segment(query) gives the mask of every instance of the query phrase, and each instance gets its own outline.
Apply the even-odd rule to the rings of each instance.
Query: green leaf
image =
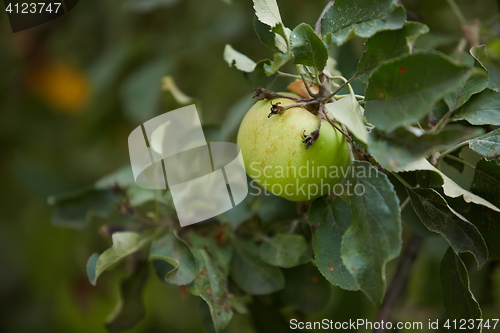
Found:
[[[290,44],[291,30],[287,28],[282,24],[284,23],[280,23],[275,26],[271,28],[271,31],[275,33],[275,42],[276,46],[280,52],[285,53],[290,53]]]
[[[289,52],[284,54],[282,53],[275,53],[273,59],[274,60],[269,63],[263,63],[263,65],[264,71],[267,76],[270,76],[274,74],[284,65],[290,60],[292,59],[292,54],[293,53]]]
[[[364,110],[357,101],[352,91],[349,96],[346,96],[335,102],[326,104],[325,107],[329,115],[343,124],[360,140],[365,143],[368,141],[368,133],[363,118]]]
[[[471,48],[469,52],[474,58],[476,63],[477,63],[482,67],[484,68],[483,62],[487,61],[489,57],[488,55],[488,51],[487,46],[483,44],[483,45],[476,46]]]
[[[167,73],[167,64],[164,58],[147,63],[136,69],[125,79],[121,88],[121,99],[124,111],[129,120],[135,123],[141,123],[154,117],[157,113],[161,95],[161,80]]]
[[[285,304],[293,306],[306,313],[313,313],[322,310],[329,302],[331,295],[331,286],[320,273],[316,267],[311,263],[285,271],[286,288],[280,292],[280,298]]]
[[[328,52],[326,47],[322,40],[316,34],[312,28],[307,23],[301,23],[293,30],[291,34],[292,52],[295,60],[294,61],[295,64],[302,64],[308,66],[314,66],[318,72],[323,70],[325,68],[328,58]]]
[[[482,318],[482,313],[478,303],[475,299],[470,289],[468,273],[464,264],[458,255],[450,248],[445,254],[441,263],[440,270],[440,277],[444,303],[448,319],[465,320],[473,319],[475,321]],[[468,329],[468,331],[475,332],[482,332],[476,324],[474,329]]]
[[[93,216],[105,218],[109,216],[113,211],[117,210],[117,205],[120,200],[118,195],[107,189],[99,189],[89,188],[62,195],[48,198],[48,203],[55,208],[52,217],[52,223],[57,226],[61,227],[63,226],[79,230],[83,230],[91,220]]]
[[[163,194],[159,197],[154,191],[147,189],[142,188],[138,186],[134,182],[134,184],[128,187],[126,191],[129,198],[131,207],[139,207],[149,202],[151,203],[156,201],[160,204],[168,204],[166,199]],[[174,209],[173,205],[168,208]],[[157,192],[162,192],[161,190]]]
[[[495,211],[500,212],[500,208],[497,207],[491,203],[484,199],[464,189],[431,164],[424,158],[419,160],[408,164],[401,167],[393,168],[387,168],[390,170],[396,172],[403,172],[419,170],[426,170],[433,171],[437,173],[442,177],[443,181],[442,189],[443,189],[445,195],[454,198],[460,196],[462,196],[466,202],[473,202],[479,205],[487,207]]]
[[[223,247],[218,244],[214,237],[201,237],[191,231],[190,235],[190,239],[193,249],[201,249],[206,250],[213,262],[222,272],[226,277],[229,273],[229,268],[232,257],[233,251],[232,245],[228,244]]]
[[[176,108],[193,104],[197,103],[199,101],[195,98],[191,97],[187,95],[179,89],[172,76],[166,76],[162,78],[162,90],[165,96],[169,110],[172,110]]]
[[[259,256],[259,249],[254,243],[244,240],[238,240],[233,243],[236,249],[231,268],[231,275],[233,279],[240,288],[247,293],[253,295],[263,295],[275,292],[284,288],[284,277],[280,269],[276,267],[267,264],[262,261]]]
[[[135,183],[131,166],[129,164],[105,176],[100,179],[94,184],[95,188],[103,190],[111,188],[113,186],[117,185],[121,187],[127,187]]]
[[[475,226],[466,219],[451,208],[443,197],[438,192],[433,189],[426,189],[417,188],[413,189],[407,189],[413,206],[422,223],[431,231],[438,233],[446,239],[455,251],[460,252],[471,252],[475,257],[479,267],[482,267],[488,258],[488,249],[482,236]]]
[[[191,249],[196,261],[197,272],[196,276],[192,283],[188,286],[188,291],[194,295],[199,296],[206,302],[209,307],[214,327],[217,332],[225,328],[229,323],[233,315],[232,304],[232,296],[228,291],[226,278],[223,272],[216,266],[208,253],[203,249]]]
[[[276,0],[253,0],[255,13],[259,21],[271,27],[274,27],[280,23],[282,23],[282,21],[278,6]]]
[[[297,206],[295,202],[292,202],[281,197],[275,195],[271,193],[261,194],[256,212],[257,215],[261,220],[264,224],[275,222],[278,220],[284,220],[294,218],[296,215]]]
[[[263,244],[260,246],[259,251],[260,259],[264,262],[271,265],[286,268],[291,268],[309,262],[311,259],[310,249],[308,244],[302,235],[277,234],[276,236],[269,240],[265,240]]]
[[[356,1],[348,0],[336,0],[332,7],[326,12],[321,21],[321,35],[328,45],[333,42],[338,45],[341,45],[351,38],[355,36],[366,38],[371,37],[379,31],[388,30],[395,30],[400,28],[405,24],[406,14],[404,8],[397,5],[397,0],[360,0]]]
[[[472,96],[467,103],[466,103],[454,113],[452,120],[465,120],[474,125],[485,125],[489,124],[494,125],[500,125],[500,93],[488,88],[480,93]]]
[[[450,206],[474,225],[479,231],[483,237],[488,248],[490,258],[500,259],[500,242],[498,241],[500,238],[500,213],[483,206],[465,202],[461,196],[456,198],[446,198]]]
[[[113,244],[112,247],[105,251],[100,255],[96,253],[92,254],[87,263],[87,273],[90,283],[95,286],[98,278],[103,272],[113,267],[123,259],[145,246],[154,238],[154,234],[149,230],[142,233],[130,232],[116,232],[112,234],[112,240]]]
[[[500,163],[500,128],[490,132],[476,138],[469,140],[469,146],[471,149],[484,156],[489,160],[494,160]]]
[[[448,165],[452,167],[461,173],[463,172],[465,167],[464,163],[460,162],[445,155],[442,160]],[[460,154],[461,150],[462,152],[463,147],[464,146],[462,146],[447,155],[450,155],[461,159]]]
[[[313,247],[316,265],[323,276],[332,284],[347,290],[358,290],[357,282],[347,269],[341,258],[341,247],[342,237],[350,225],[352,218],[350,208],[347,204],[338,197],[331,201],[323,197],[315,200],[308,211],[307,215],[309,224],[313,231]]]
[[[234,67],[241,71],[246,72],[251,72],[256,68],[256,63],[245,55],[233,49],[231,45],[227,44],[225,47],[223,56],[225,61],[227,62],[230,67]]]
[[[489,201],[496,206],[500,206],[500,166],[493,161],[487,161],[483,159],[477,163],[476,167],[476,171],[474,175],[473,181],[471,185],[471,192]]]
[[[253,0],[255,12],[256,16],[260,22],[270,27],[271,31],[274,36],[274,44],[279,51],[283,53],[288,53],[289,51],[290,30],[288,28],[284,27],[276,0]],[[270,36],[259,28],[259,31],[256,30],[260,38],[264,37],[266,44],[270,42]]]
[[[444,182],[440,174],[436,172],[428,170],[415,170],[415,171],[400,173],[399,176],[405,180],[410,186],[424,188],[441,188]],[[406,187],[404,187],[404,193],[407,195]]]
[[[256,15],[255,17],[254,15],[254,20],[253,22],[255,31],[258,36],[260,41],[269,48],[274,51],[281,51],[276,47],[275,38],[275,33],[271,31],[271,27],[259,21],[259,20]]]
[[[454,46],[459,42],[460,36],[456,34],[448,34],[436,33],[432,32],[424,35],[415,42],[415,47],[420,50],[440,49],[441,48],[452,45]]]
[[[370,78],[366,91],[365,115],[368,121],[383,131],[391,131],[398,127],[417,122],[431,111],[434,104],[455,88],[456,84],[469,75],[471,69],[453,63],[450,59],[436,52],[418,52],[384,64],[375,71]]]
[[[132,329],[137,323],[144,319],[145,315],[145,307],[142,298],[142,294],[148,275],[149,265],[145,262],[141,262],[137,264],[132,275],[124,279],[120,284],[120,298],[115,308],[107,319],[105,325],[109,332],[119,332]]]
[[[240,203],[231,209],[219,215],[217,218],[220,222],[229,224],[234,231],[243,223],[251,219],[255,214],[253,210],[251,205],[254,198],[249,195]]]
[[[126,191],[131,207],[139,207],[148,202],[151,202],[157,200],[161,203],[169,206],[169,208],[174,209],[173,205],[167,199],[164,194],[162,194],[160,198],[151,190],[142,188],[136,185],[130,164],[129,164],[98,180],[94,185],[96,189],[105,190],[111,190],[115,185]],[[164,193],[162,190],[158,193]]]
[[[421,136],[417,136],[404,128],[398,128],[392,132],[388,133],[375,129],[370,133],[368,141],[368,150],[377,160],[382,165],[388,165],[392,167],[403,166],[424,157],[426,157],[435,151],[444,151],[466,140],[477,136],[483,133],[483,129],[480,128],[449,125],[439,132],[417,133]]]
[[[408,22],[403,28],[392,31],[383,31],[376,34],[367,40],[366,45],[366,49],[360,59],[358,65],[356,75],[363,75],[362,79],[368,77],[374,69],[378,67],[384,62],[412,52],[414,41],[422,34],[429,33],[429,28],[424,24],[416,22]]]
[[[244,77],[251,86],[263,86],[264,88],[268,88],[275,82],[277,75],[275,71],[273,74],[272,70],[273,62],[268,59],[258,61],[253,72],[249,73],[243,72]],[[252,103],[252,95],[249,99]],[[267,70],[271,71],[268,74]],[[248,107],[246,111],[248,111]]]
[[[403,208],[401,212],[401,218],[404,223],[408,224],[412,231],[419,236],[427,238],[428,237],[436,237],[435,233],[428,230],[421,222],[418,216],[415,212],[411,204],[406,204]],[[399,200],[401,202],[405,202],[409,197],[405,185],[398,180],[392,173],[388,173],[388,177],[392,184],[393,184]],[[406,181],[410,183],[409,178],[414,182],[420,181],[419,178],[427,179],[423,182],[428,184],[429,180],[427,178],[433,178],[433,174],[440,179],[442,184],[442,178],[436,173],[428,171],[428,177],[419,177],[418,173],[416,172],[401,173],[398,175]]]
[[[486,47],[484,46],[472,48],[470,51],[472,57],[465,54],[459,53],[457,57],[467,59],[463,62],[468,66],[476,69],[471,76],[463,80],[463,82],[454,89],[449,95],[445,96],[444,100],[451,110],[456,110],[468,101],[471,96],[484,90],[488,86],[489,78],[488,72],[482,65],[476,57],[482,55],[485,51],[481,49]]]
[[[196,266],[194,258],[189,248],[182,240],[178,239],[174,232],[171,232],[153,241],[151,247],[149,256],[149,260],[153,261],[153,265],[159,277],[165,282],[179,286],[188,284],[193,281],[196,270]]]
[[[386,284],[385,269],[386,263],[397,257],[401,251],[402,241],[402,230],[399,205],[399,201],[392,185],[386,175],[379,172],[367,162],[354,161],[354,168],[349,177],[351,198],[352,222],[343,237],[341,247],[342,259],[348,271],[353,275],[359,287],[371,301],[377,304],[381,304],[384,295]]]

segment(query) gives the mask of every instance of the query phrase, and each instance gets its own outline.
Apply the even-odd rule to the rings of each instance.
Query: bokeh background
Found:
[[[13,34],[5,12],[0,13],[0,332],[106,332],[103,324],[117,302],[119,280],[128,274],[125,266],[103,275],[96,287],[91,286],[86,277],[85,264],[91,252],[101,252],[110,245],[110,240],[99,235],[99,222],[91,223],[83,230],[54,226],[51,218],[53,211],[47,200],[50,196],[72,191],[94,183],[98,179],[129,163],[127,143],[128,134],[142,122],[177,106],[167,86],[162,90],[161,77],[170,76],[180,90],[193,98],[200,108],[204,124],[229,125],[226,136],[233,139],[242,112],[251,104],[250,91],[259,86],[225,63],[221,56],[227,43],[256,61],[273,56],[258,39],[253,30],[253,9],[251,0],[83,0],[69,13],[47,24]],[[140,332],[205,332],[198,309],[200,301],[184,289],[166,286],[151,274],[145,289],[146,318],[131,331]],[[437,266],[447,246],[440,237],[427,239],[412,276],[405,305],[397,309],[397,318],[426,321],[443,315]],[[449,51],[456,46],[462,33],[458,21],[445,0],[403,0],[411,19],[427,23],[433,32],[422,41]],[[499,0],[464,0],[457,2],[468,19],[479,18],[482,23],[482,37],[488,45],[492,61],[490,71],[492,87],[498,87],[500,50]],[[333,289],[328,307],[310,318],[334,318],[339,321],[359,318],[374,319],[376,310],[362,294]],[[500,313],[500,267],[494,262],[479,273],[470,265],[472,287],[486,315]],[[314,25],[327,0],[280,0],[279,4],[285,25],[292,29],[302,21]],[[349,77],[355,71],[358,58],[363,50],[363,40],[355,39],[342,46],[331,50],[343,75]],[[279,331],[268,326],[273,310],[262,307],[260,324],[237,314],[227,332],[252,332]],[[284,90],[289,80],[277,79],[273,84],[274,90]],[[468,186],[468,175],[451,174],[462,186]],[[362,93],[363,87],[358,84],[355,89]]]

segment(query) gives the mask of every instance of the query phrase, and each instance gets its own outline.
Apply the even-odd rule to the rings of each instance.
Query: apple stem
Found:
[[[317,100],[313,99],[312,100],[308,100],[304,102],[295,104],[287,105],[289,106],[284,106],[284,108],[285,110],[290,108],[297,107],[302,107],[308,105],[314,104],[318,104],[319,102]]]
[[[260,100],[271,100],[277,98],[284,98],[293,100],[299,102],[306,101],[310,101],[311,99],[298,98],[296,97],[279,94],[276,93],[272,91],[266,89],[261,86],[260,86],[256,89],[252,91],[256,94],[252,97],[254,98],[256,97]]]
[[[278,102],[274,104],[271,101],[271,111],[268,117],[269,119],[272,115],[277,114],[283,114],[285,110],[296,107],[301,107],[312,104],[316,104],[319,103],[316,99],[312,99],[301,103],[298,103],[285,106],[280,106],[278,105],[282,102]]]

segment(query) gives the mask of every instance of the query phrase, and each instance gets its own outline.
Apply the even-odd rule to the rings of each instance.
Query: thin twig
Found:
[[[313,80],[315,79],[315,75],[311,72],[307,66],[303,65],[302,65],[305,70],[306,70],[308,74],[311,78]]]
[[[321,127],[321,123],[323,111],[322,109],[322,105],[321,103],[319,108],[318,115],[318,120],[317,131],[319,132]]]
[[[344,83],[348,83],[348,80],[342,76],[331,76],[331,79],[339,79],[343,81]]]
[[[423,238],[417,235],[413,234],[408,243],[402,255],[395,273],[387,290],[383,303],[379,310],[377,317],[378,322],[382,321],[386,322],[390,321],[394,309],[398,300],[405,290],[412,267],[421,248],[423,243]],[[379,329],[374,329],[373,333],[384,333],[386,328],[381,328]]]
[[[347,140],[352,144],[353,142],[351,137],[337,126],[329,117],[326,111],[323,110],[323,114],[329,123],[337,130],[344,135]],[[323,103],[321,103],[320,106],[320,108],[322,104],[323,106]]]
[[[416,187],[414,187],[409,184],[401,177],[395,172],[391,172],[393,176],[399,180],[404,186],[410,189],[414,189]]]
[[[453,102],[453,103],[449,108],[448,112],[440,119],[438,123],[431,131],[438,132],[445,127],[448,123],[452,114],[455,110],[455,107],[458,101],[459,97],[458,95]],[[463,89],[465,85],[465,81],[464,83],[462,83],[461,89]],[[477,69],[476,69],[476,70],[480,71]]]
[[[304,102],[300,103],[299,103],[288,105],[283,107],[285,110],[290,108],[297,107],[301,107],[312,104],[316,104],[319,103],[317,100],[313,99],[311,100],[309,99]]]
[[[278,71],[277,74],[283,76],[291,77],[294,78],[299,79],[301,78],[300,75],[298,75],[287,73],[286,72]],[[306,80],[312,83],[314,83],[314,81],[310,79],[306,78]]]
[[[448,3],[452,10],[462,26],[466,24],[467,21],[466,20],[459,7],[455,2],[454,0],[447,0]]]
[[[455,156],[451,155],[447,155],[446,157],[454,160],[468,166],[469,167],[473,169],[475,169],[475,166],[468,162]]]
[[[310,86],[308,86],[303,74],[300,74],[301,77],[303,81],[303,83],[307,91],[310,96],[315,98],[319,95],[317,94],[312,93],[309,87]]]
[[[408,196],[405,200],[400,206],[400,211],[404,211],[403,210],[407,205],[410,201],[410,197]]]
[[[334,0],[332,0],[326,5],[319,17],[318,20],[315,25],[315,32],[321,39],[321,21],[328,9],[333,6],[334,2]]]
[[[276,98],[281,98],[290,99],[299,102],[305,102],[314,101],[311,99],[303,98],[299,98],[291,96],[284,95],[280,94],[275,94]]]
[[[354,143],[350,143],[352,144],[348,145],[348,151],[350,156],[351,162],[354,162],[355,158],[354,157],[353,149],[354,147]],[[345,133],[348,133],[348,131],[347,127],[343,124],[342,123],[342,128]]]
[[[440,155],[440,158],[445,156],[454,151],[465,145],[469,144],[469,141],[465,141],[461,143],[457,145],[456,145],[453,147],[444,152]]]
[[[322,84],[321,83],[319,76],[319,74],[316,68],[315,69],[315,77],[317,84],[317,85],[321,87]]]
[[[346,81],[335,91],[324,99],[322,100],[326,102],[328,101],[341,91],[343,89],[347,86],[359,76],[357,74],[350,79]]]
[[[345,97],[352,95],[350,94],[341,94],[343,95],[338,95],[334,96],[334,97],[339,99]],[[365,96],[355,94],[354,96],[358,99],[363,100],[364,100]]]
[[[271,100],[277,98],[281,98],[290,99],[296,101],[310,101],[313,99],[299,98],[297,97],[280,94],[274,92],[266,89],[261,86],[260,86],[252,91],[256,94],[252,97],[254,98],[256,97],[260,100]]]

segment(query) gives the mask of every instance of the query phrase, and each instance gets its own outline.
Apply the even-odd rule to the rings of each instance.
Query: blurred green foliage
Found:
[[[0,332],[105,332],[104,322],[115,307],[122,278],[129,275],[122,265],[112,274],[104,274],[96,287],[91,286],[86,277],[85,266],[89,255],[109,247],[109,241],[95,232],[103,222],[93,218],[83,231],[59,228],[51,224],[52,210],[46,201],[49,196],[82,188],[128,163],[127,137],[131,130],[147,119],[176,107],[172,99],[162,95],[160,78],[166,75],[172,76],[180,90],[195,98],[201,107],[204,124],[239,125],[238,117],[228,110],[246,110],[250,91],[255,88],[237,71],[228,67],[221,56],[226,43],[255,60],[271,56],[254,33],[252,1],[184,0],[145,1],[135,0],[82,0],[71,12],[52,22],[13,35],[5,13],[0,14],[0,173],[2,177],[2,194],[0,204]],[[154,277],[146,281],[144,300],[147,317],[134,328],[133,332],[203,332],[207,318],[203,303],[181,287],[167,286]],[[410,300],[395,313],[392,319],[425,321],[444,316],[440,296],[438,264],[447,247],[442,238],[427,238],[424,252],[417,262],[407,295]],[[461,33],[459,23],[444,0],[403,0],[409,18],[427,24],[432,32],[422,42],[451,50],[457,45]],[[274,327],[264,325],[271,332],[288,331],[287,326],[280,326],[280,315],[269,306],[273,297],[290,300],[295,293],[305,300],[297,306],[313,311],[317,310],[291,269],[285,277],[296,289],[260,299],[250,309],[255,322],[236,314],[226,332],[263,332],[263,323],[273,323]],[[349,292],[321,283],[319,294],[330,287],[332,296],[323,310],[308,315],[309,319],[331,318],[340,321],[359,318],[374,319],[376,310],[360,292]],[[500,270],[497,262],[491,262],[485,271],[475,272],[471,258],[466,257],[473,291],[482,305],[485,319],[493,317],[500,311]],[[457,0],[467,18],[478,18],[484,22],[482,35],[487,35],[492,58],[500,59],[500,23],[490,18],[499,15],[498,2],[491,0]],[[279,2],[284,23],[293,28],[304,21],[313,26],[327,1],[284,0]],[[338,60],[338,69],[347,77],[355,73],[358,59],[363,50],[363,39],[354,39],[330,52]],[[490,87],[495,88],[500,84],[500,71],[492,68]],[[284,90],[288,81],[280,77],[272,84],[275,91]],[[460,173],[450,168],[450,172],[460,183]],[[222,134],[228,138],[235,138],[235,130]],[[362,83],[353,86],[361,92]],[[388,274],[392,273],[394,266],[389,265]]]

